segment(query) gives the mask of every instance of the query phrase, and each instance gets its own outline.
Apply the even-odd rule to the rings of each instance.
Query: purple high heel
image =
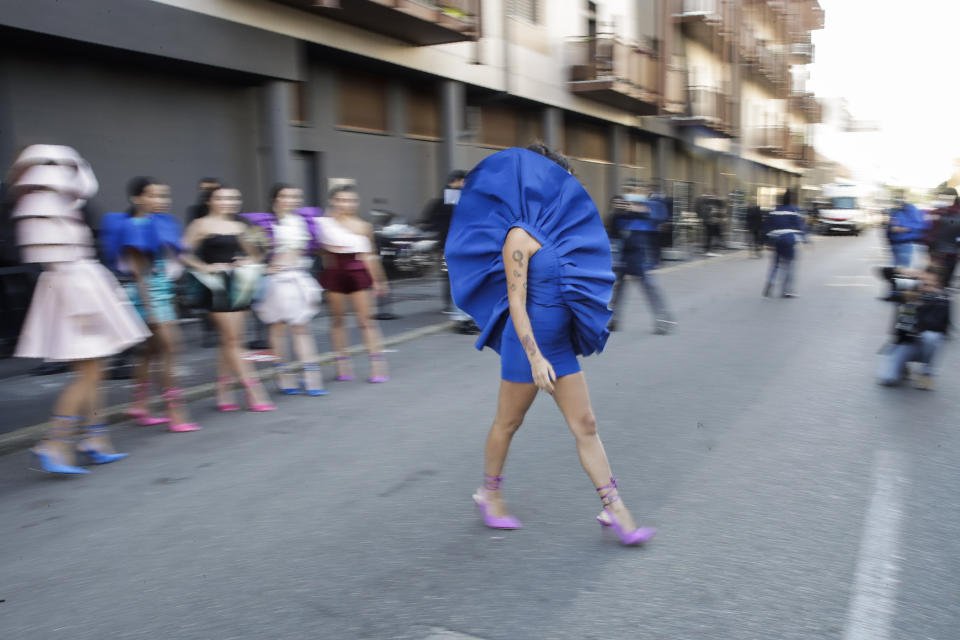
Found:
[[[339,372],[335,379],[337,381],[351,381],[355,379],[355,376],[352,374],[340,374]],[[350,360],[350,356],[335,356],[335,359],[338,363]],[[338,366],[338,372],[341,367]]]
[[[488,506],[482,491],[489,491],[487,492],[499,491],[503,476],[492,476],[485,474],[485,477],[482,490],[479,489],[472,497],[481,512],[484,523],[487,527],[495,529],[512,530],[521,529],[522,525],[517,519],[512,516],[497,517],[490,514],[488,510]]]
[[[602,526],[608,526],[615,531],[622,544],[628,546],[646,543],[653,538],[656,533],[656,529],[648,527],[639,527],[631,531],[626,531],[614,517],[608,507],[620,500],[617,484],[615,479],[611,477],[609,484],[596,489],[603,503],[603,513],[596,518]],[[604,513],[607,517],[607,522],[600,518]]]
[[[389,377],[385,375],[375,376],[371,375],[368,379],[368,382],[373,383],[384,383],[389,381]],[[374,362],[381,362],[385,363],[385,355],[382,353],[378,353],[374,354],[370,354],[371,369]]]

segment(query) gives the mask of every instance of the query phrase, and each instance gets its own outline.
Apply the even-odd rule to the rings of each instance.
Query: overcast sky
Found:
[[[960,0],[819,0],[826,14],[826,29],[814,33],[815,58],[808,87],[822,97],[846,97],[852,115],[857,119],[875,121],[883,128],[879,133],[837,134],[818,127],[817,148],[824,154],[848,166],[861,176],[869,175],[877,180],[913,186],[931,187],[948,178],[953,170],[953,160],[960,157],[960,130],[955,119],[960,112],[960,83],[956,71],[960,61]]]

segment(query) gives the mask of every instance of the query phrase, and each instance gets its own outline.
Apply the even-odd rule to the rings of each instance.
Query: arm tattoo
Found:
[[[516,289],[516,285],[515,283],[511,283],[510,286],[510,291],[515,291]]]
[[[516,270],[517,269],[513,270],[513,276],[516,278],[521,278],[522,276],[522,274],[518,271]]]
[[[523,253],[519,250],[514,250],[512,254],[513,259],[518,265],[522,266],[523,262]]]
[[[521,341],[527,352],[528,356],[532,357],[536,354],[538,350],[535,341],[531,335],[524,335]]]

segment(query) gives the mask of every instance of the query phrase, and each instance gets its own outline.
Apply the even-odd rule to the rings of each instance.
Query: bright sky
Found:
[[[881,125],[880,133],[838,133],[827,126],[818,127],[815,144],[821,153],[849,167],[860,178],[918,187],[932,187],[951,177],[954,158],[960,158],[960,83],[955,72],[960,60],[960,0],[819,0],[826,14],[825,29],[813,34],[816,49],[808,89],[823,97],[845,97],[854,119],[874,121]]]

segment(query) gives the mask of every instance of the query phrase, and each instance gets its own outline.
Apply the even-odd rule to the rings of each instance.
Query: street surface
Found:
[[[578,463],[572,439],[549,396],[539,398],[515,440],[505,472],[507,496],[524,529],[505,533],[484,528],[469,497],[481,479],[483,441],[495,407],[499,366],[495,354],[473,351],[473,338],[445,333],[397,346],[389,384],[331,383],[328,398],[283,397],[275,414],[215,414],[210,399],[192,407],[205,429],[195,434],[168,434],[160,428],[118,427],[116,441],[131,457],[84,478],[61,480],[26,471],[26,452],[0,457],[0,638],[236,639],[289,638],[452,640],[576,639],[737,640],[955,640],[960,632],[960,508],[954,495],[960,485],[956,348],[947,342],[937,392],[881,388],[872,381],[878,349],[884,341],[892,310],[876,299],[883,288],[870,269],[884,260],[879,233],[859,237],[816,238],[813,250],[801,249],[797,300],[760,297],[767,262],[741,254],[669,269],[660,276],[680,329],[672,336],[656,336],[639,287],[627,291],[628,310],[603,355],[583,360],[600,428],[626,503],[642,523],[660,529],[655,540],[644,548],[623,548],[594,522],[600,503]]]

